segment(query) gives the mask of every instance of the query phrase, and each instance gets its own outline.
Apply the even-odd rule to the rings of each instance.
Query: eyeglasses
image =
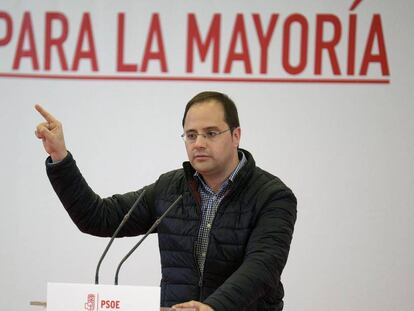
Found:
[[[221,131],[214,130],[210,130],[204,133],[200,133],[194,132],[183,133],[181,136],[185,143],[195,143],[199,135],[203,136],[206,139],[210,141],[214,141],[219,135],[231,130],[231,128],[228,128],[228,129]]]

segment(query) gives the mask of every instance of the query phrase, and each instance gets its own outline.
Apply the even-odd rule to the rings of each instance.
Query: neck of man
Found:
[[[209,187],[216,193],[218,192],[223,184],[228,178],[231,174],[236,168],[240,161],[238,157],[238,153],[237,150],[235,154],[233,157],[230,165],[228,165],[227,169],[219,174],[201,174],[204,180]]]

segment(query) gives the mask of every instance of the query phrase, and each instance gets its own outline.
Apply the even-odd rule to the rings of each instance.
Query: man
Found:
[[[183,163],[183,168],[165,173],[154,183],[146,187],[144,198],[121,231],[119,236],[131,236],[143,234],[180,194],[184,199],[161,223],[157,229],[162,264],[161,305],[179,308],[194,307],[199,311],[244,310],[282,310],[284,293],[280,278],[287,259],[296,218],[296,199],[292,192],[276,177],[257,167],[251,154],[247,151],[239,148],[241,133],[236,106],[230,98],[219,92],[202,92],[191,99],[186,107],[182,123],[184,131],[183,137],[189,161]],[[70,216],[81,231],[98,236],[111,236],[127,211],[143,190],[137,191],[102,199],[90,189],[80,173],[72,156],[66,149],[61,123],[37,104],[36,108],[46,120],[37,127],[36,134],[43,142],[44,148],[50,156],[46,161],[47,172],[52,185]]]

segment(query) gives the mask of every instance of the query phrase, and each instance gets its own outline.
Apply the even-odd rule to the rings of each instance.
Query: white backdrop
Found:
[[[162,172],[179,167],[186,157],[181,138],[181,119],[185,104],[193,95],[202,90],[216,90],[228,93],[238,105],[242,129],[242,147],[252,151],[258,165],[278,176],[290,186],[298,198],[298,217],[288,263],[282,277],[286,289],[285,310],[402,310],[412,310],[414,267],[414,213],[412,209],[414,188],[413,64],[414,46],[412,38],[414,3],[410,1],[363,1],[351,12],[352,1],[195,1],[22,1],[2,0],[0,7],[12,20],[11,39],[6,41],[9,30],[6,18],[0,18],[0,78],[1,107],[0,124],[2,136],[0,189],[1,193],[0,260],[0,310],[33,310],[27,303],[31,300],[45,300],[47,281],[92,282],[97,261],[108,240],[81,234],[68,217],[49,184],[44,169],[45,152],[33,132],[41,118],[32,107],[39,102],[63,122],[67,145],[92,188],[103,196],[130,191],[154,181]],[[51,70],[45,70],[45,12],[62,12],[68,19],[68,35],[64,49],[71,69],[82,13],[90,12],[99,70],[92,71],[90,59],[82,59],[77,70],[64,71],[58,61],[56,49],[52,50]],[[152,13],[159,13],[169,72],[161,72],[159,60],[150,60],[147,73],[116,71],[117,16],[120,11],[126,13],[124,62],[140,66]],[[204,41],[213,14],[221,13],[220,73],[212,72],[211,49],[204,64],[195,56],[193,74],[185,71],[187,15],[195,14]],[[308,59],[306,69],[298,75],[292,75],[283,70],[281,63],[283,26],[288,16],[295,13],[303,14],[309,25]],[[337,16],[343,27],[342,38],[336,49],[342,73],[335,76],[325,50],[321,75],[314,74],[316,14],[331,14]],[[119,278],[122,284],[157,285],[161,276],[156,237],[152,236],[124,266]],[[380,15],[390,73],[385,75],[378,62],[370,63],[366,77],[358,73],[374,13]],[[233,61],[231,73],[223,73],[237,12],[244,15],[253,73],[247,74],[242,61]],[[259,13],[265,26],[273,13],[280,14],[269,50],[268,73],[259,73],[259,46],[251,13]],[[34,70],[31,57],[22,57],[18,68],[13,68],[24,11],[30,12],[39,68]],[[139,237],[117,240],[102,267],[101,279],[105,283],[112,283],[116,265]],[[350,13],[358,16],[355,75],[346,73],[348,20]],[[298,41],[293,36],[291,58],[298,61]],[[272,79],[287,78],[295,81],[247,82],[251,78]],[[125,77],[144,77],[155,76],[160,80],[126,80]],[[26,32],[23,50],[33,51]],[[324,83],[333,79],[348,79],[351,83]],[[217,81],[194,81],[194,77],[209,77]],[[218,81],[235,77],[242,78],[242,82]],[[377,83],[360,83],[358,79],[375,79]],[[235,52],[244,51],[240,37]],[[328,39],[333,31],[328,26],[324,31]],[[170,81],[175,77],[187,78],[191,81]],[[58,37],[61,30],[58,23],[53,33]],[[379,52],[376,40],[371,54]],[[56,79],[65,75],[73,75],[72,79]],[[98,80],[101,75],[111,79]]]

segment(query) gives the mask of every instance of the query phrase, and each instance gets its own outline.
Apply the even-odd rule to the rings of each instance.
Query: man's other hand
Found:
[[[197,301],[189,301],[183,303],[177,304],[172,307],[173,309],[188,308],[193,308],[198,311],[215,311],[211,307],[207,305]]]

